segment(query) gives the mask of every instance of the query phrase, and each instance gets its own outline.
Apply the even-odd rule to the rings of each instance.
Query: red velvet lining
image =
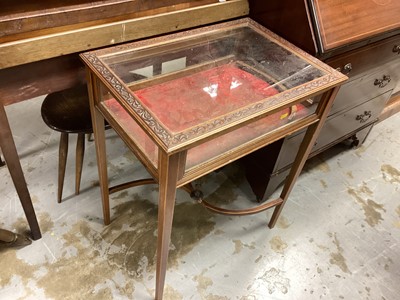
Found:
[[[170,81],[169,81],[133,92],[161,123],[172,132],[176,133],[210,120],[232,112],[252,103],[262,100],[279,92],[264,81],[249,73],[240,69],[233,64],[228,64]]]

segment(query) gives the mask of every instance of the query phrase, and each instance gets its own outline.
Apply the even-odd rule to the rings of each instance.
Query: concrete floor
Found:
[[[242,300],[265,299],[399,299],[400,287],[400,151],[400,115],[396,115],[376,126],[364,144],[356,150],[345,150],[339,146],[308,162],[293,191],[276,227],[271,230],[266,226],[272,211],[244,217],[230,217],[212,214],[196,203],[184,191],[178,191],[177,201],[165,292],[165,299],[238,299]],[[147,186],[134,188],[113,195],[111,202],[113,222],[106,228],[102,223],[102,213],[93,142],[87,145],[80,196],[74,196],[74,158],[75,138],[71,138],[69,162],[65,182],[63,203],[56,203],[58,148],[59,134],[46,127],[40,117],[41,99],[34,99],[6,108],[43,235],[43,238],[22,249],[0,249],[0,299],[153,299],[155,283],[154,268],[155,256],[157,197],[157,186]],[[210,201],[221,201],[230,205],[251,205],[254,198],[242,175],[234,165],[221,172],[212,174],[198,181]],[[141,178],[146,172],[112,131],[108,131],[107,141],[111,182],[118,183],[127,178]],[[0,171],[0,228],[24,232],[28,227],[7,169],[3,167]]]

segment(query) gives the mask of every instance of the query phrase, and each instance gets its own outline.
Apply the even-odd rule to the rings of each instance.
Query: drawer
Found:
[[[400,61],[395,63],[390,62],[374,70],[373,74],[367,73],[365,76],[359,77],[343,85],[340,90],[331,109],[330,115],[342,110],[349,109],[360,104],[378,96],[390,90],[394,89],[400,80]]]
[[[337,114],[327,121],[322,130],[313,149],[313,151],[317,150],[357,129],[377,119],[384,107],[390,96],[392,91],[385,92],[386,93],[372,99],[342,114]]]
[[[400,61],[400,55],[397,50],[400,45],[400,37],[398,34],[397,36],[383,40],[379,42],[371,44],[335,57],[329,58],[325,62],[334,68],[340,69],[344,73],[349,76],[350,80],[358,76],[362,76],[362,74],[380,66],[388,62],[396,62]]]
[[[390,96],[392,91],[385,92],[386,93],[372,99],[348,111],[329,117],[321,131],[312,151],[316,151],[350,133],[376,120],[381,112]],[[285,167],[293,162],[305,133],[305,129],[304,131],[286,138],[283,144],[274,169],[274,172]]]

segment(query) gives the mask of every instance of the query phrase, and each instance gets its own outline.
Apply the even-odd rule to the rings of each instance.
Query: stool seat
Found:
[[[87,86],[85,85],[81,85],[76,87],[57,92],[52,93],[47,96],[42,103],[41,112],[43,120],[51,129],[61,132],[70,133],[93,133],[88,97]]]

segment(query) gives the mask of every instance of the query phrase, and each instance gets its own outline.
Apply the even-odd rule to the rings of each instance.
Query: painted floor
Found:
[[[178,190],[164,299],[206,299],[210,300],[231,299],[247,300],[260,299],[363,299],[380,300],[399,299],[400,289],[400,130],[400,115],[396,115],[375,126],[367,140],[360,148],[348,150],[339,145],[308,162],[293,191],[276,227],[271,230],[267,226],[271,211],[244,217],[230,217],[213,214],[191,200],[185,192]],[[0,299],[153,299],[155,282],[155,256],[157,201],[157,186],[151,185],[129,189],[111,196],[112,224],[106,227],[102,223],[102,212],[93,141],[87,144],[80,195],[74,196],[74,159],[75,137],[70,138],[70,151],[62,203],[56,202],[58,150],[59,134],[45,126],[40,116],[41,98],[6,107],[26,178],[43,234],[43,238],[22,249],[0,249]],[[232,165],[223,170],[200,179],[198,183],[208,199],[231,206],[254,205],[254,198],[238,166]],[[107,141],[110,179],[113,184],[146,176],[144,169],[112,131],[107,131]],[[3,167],[0,171],[0,227],[20,233],[29,229],[7,169]]]

